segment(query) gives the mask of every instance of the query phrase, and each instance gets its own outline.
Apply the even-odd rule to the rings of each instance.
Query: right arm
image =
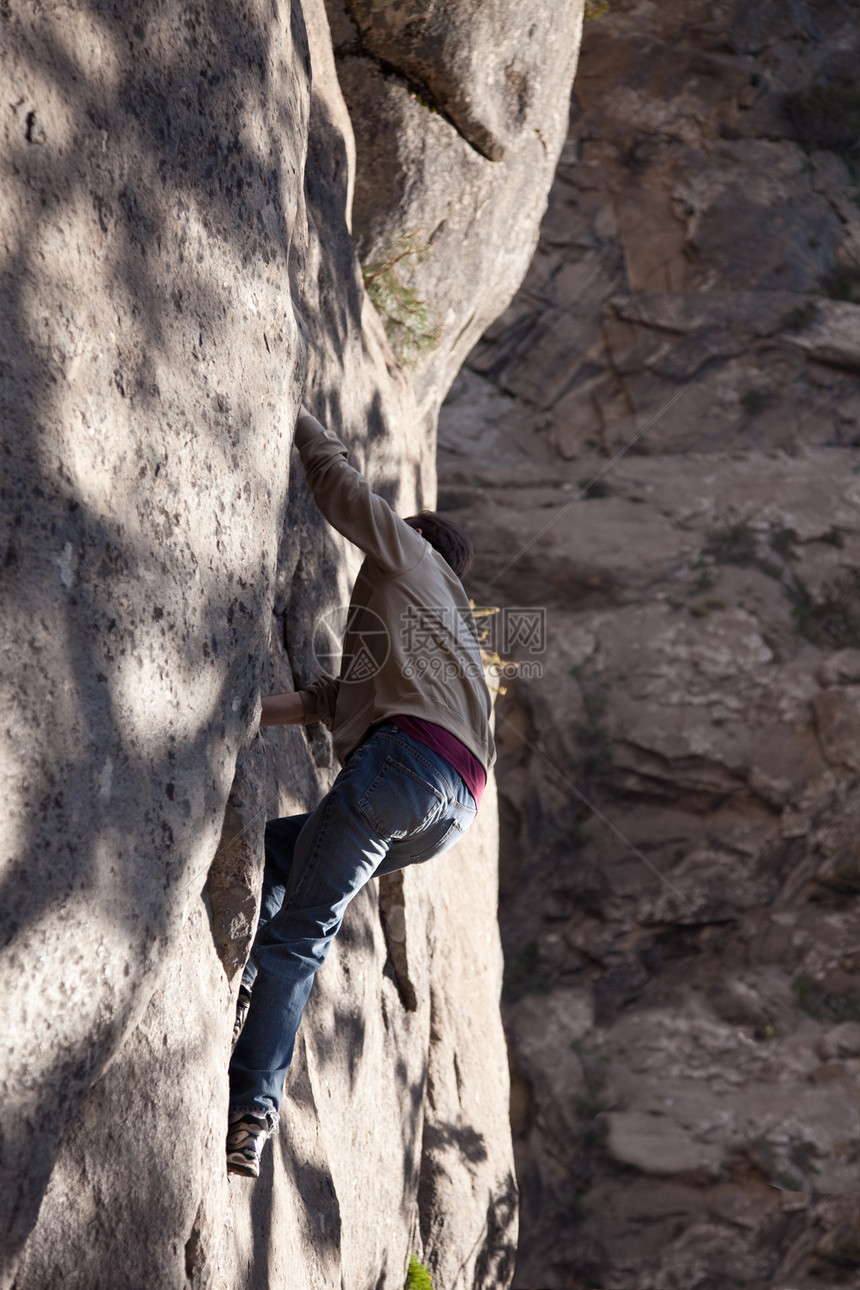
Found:
[[[331,729],[333,725],[340,683],[339,679],[323,673],[313,682],[299,691],[266,696],[261,699],[262,707],[260,726],[306,724],[320,722]]]
[[[302,406],[297,423],[295,441],[300,453],[307,480],[319,509],[332,526],[363,551],[388,573],[398,573],[413,568],[423,557],[427,549],[426,541],[399,517],[382,497],[374,493],[366,479],[347,461],[347,450],[334,433],[326,429]]]

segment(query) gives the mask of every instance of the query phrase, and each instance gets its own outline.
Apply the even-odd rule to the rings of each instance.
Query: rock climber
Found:
[[[495,754],[490,725],[491,709],[470,602],[460,580],[472,561],[472,545],[460,526],[432,511],[401,519],[348,461],[345,446],[301,406],[295,438],[309,487],[325,520],[365,553],[352,593],[338,678],[323,673],[303,690],[263,697],[261,726],[323,722],[330,730],[343,767],[320,804],[310,813],[268,822],[265,833],[265,869],[258,929],[239,992],[230,1084],[227,1166],[229,1172],[258,1177],[263,1146],[276,1124],[299,1021],[317,970],[322,966],[350,901],[370,878],[429,860],[451,847],[471,827]]]

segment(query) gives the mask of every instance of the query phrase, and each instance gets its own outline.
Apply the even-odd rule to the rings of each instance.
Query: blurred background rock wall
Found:
[[[585,29],[568,134],[534,260],[519,294],[470,355],[440,417],[440,504],[471,527],[480,554],[471,586],[479,602],[499,608],[499,648],[521,662],[498,705],[502,921],[521,1237],[515,1286],[548,1290],[837,1286],[853,1281],[860,1265],[857,1076],[860,1069],[860,856],[857,843],[860,724],[860,151],[860,39],[854,2],[616,1]],[[533,617],[502,614],[520,606],[546,609],[546,649]]]
[[[583,15],[581,1],[483,4],[477,21],[465,0],[380,4],[274,0],[31,3],[0,3],[3,150],[0,189],[4,684],[1,936],[4,990],[1,1129],[3,1285],[28,1290],[56,1287],[398,1287],[414,1251],[445,1290],[510,1283],[518,1224],[508,1113],[508,1074],[498,1006],[497,839],[492,785],[474,837],[432,869],[370,886],[356,903],[308,1008],[280,1127],[257,1185],[224,1174],[227,1060],[236,986],[256,918],[264,818],[313,806],[337,771],[324,730],[256,733],[258,692],[299,687],[315,672],[313,628],[347,601],[358,556],[322,523],[289,456],[299,396],[341,435],[376,487],[405,512],[435,502],[435,413],[462,359],[510,298],[528,266],[563,137]]]

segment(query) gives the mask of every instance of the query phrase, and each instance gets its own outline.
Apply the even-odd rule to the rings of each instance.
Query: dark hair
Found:
[[[433,511],[423,510],[416,515],[406,518],[405,522],[415,529],[421,529],[422,535],[430,544],[447,562],[458,577],[462,577],[471,567],[473,555],[473,546],[467,534],[457,523]]]

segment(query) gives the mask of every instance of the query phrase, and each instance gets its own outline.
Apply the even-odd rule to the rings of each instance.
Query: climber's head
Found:
[[[453,521],[433,511],[424,510],[408,518],[404,521],[420,533],[447,562],[458,577],[462,577],[470,568],[473,556],[473,549],[471,541],[463,529]]]

